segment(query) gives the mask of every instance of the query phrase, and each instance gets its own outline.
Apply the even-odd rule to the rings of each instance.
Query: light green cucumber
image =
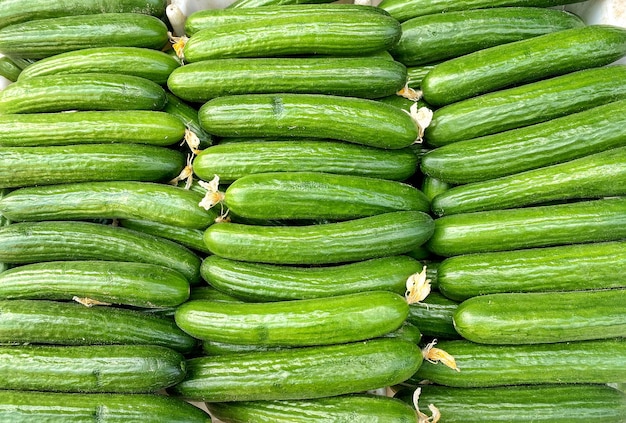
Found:
[[[0,76],[4,78],[10,82],[14,82],[18,79],[21,72],[22,72],[21,68],[14,63],[9,57],[4,56],[0,58]]]

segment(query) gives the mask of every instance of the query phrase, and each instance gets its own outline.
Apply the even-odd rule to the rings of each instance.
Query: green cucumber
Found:
[[[79,145],[32,147],[0,147],[0,186],[5,188],[93,181],[122,181],[126,180],[143,181],[167,181],[178,175],[185,165],[185,156],[177,151],[157,146],[133,144],[92,144],[90,145]]]
[[[130,47],[100,47],[75,50],[46,58],[38,61],[24,70],[20,75],[20,80],[41,76],[64,74],[97,73],[108,73],[137,76],[145,78],[162,85],[166,83],[170,73],[180,66],[180,62],[170,55],[164,52],[148,48]]]
[[[429,65],[417,66],[411,66],[407,67],[407,86],[414,89],[420,89],[422,81],[426,75],[437,64],[427,64]]]
[[[211,286],[193,286],[189,300],[201,300],[220,301],[240,303],[244,302],[234,297],[220,291]]]
[[[436,384],[455,387],[485,387],[526,384],[532,385],[543,384],[589,383],[602,384],[611,382],[618,383],[626,381],[626,369],[623,364],[626,351],[626,339],[620,338],[609,340],[599,340],[527,345],[495,345],[479,344],[464,340],[442,340],[436,346],[454,357],[459,371],[454,370],[443,364],[425,361],[409,382],[417,382],[427,380]]]
[[[99,393],[103,392],[126,393],[152,392],[169,387],[181,381],[185,374],[185,359],[180,353],[165,347],[153,345],[110,345],[104,346],[90,345],[77,347],[67,346],[0,346],[0,381],[4,389],[36,391]]]
[[[206,132],[200,125],[198,114],[198,110],[193,106],[186,103],[168,91],[166,92],[167,102],[162,110],[180,119],[188,130],[192,132],[199,139],[199,144],[196,148],[203,149],[207,148],[212,145],[213,145],[214,141],[209,133]]]
[[[55,423],[90,423],[97,419],[105,418],[108,423],[136,423],[148,421],[156,422],[165,421],[172,423],[210,423],[211,419],[205,412],[193,405],[181,400],[158,394],[104,394],[60,393],[25,391],[17,391],[1,390],[0,395],[0,420],[9,421],[13,423],[27,423],[35,420],[40,422]]]
[[[373,100],[349,97],[309,94],[252,94],[246,95],[225,96],[213,99],[204,104],[199,111],[201,125],[208,132],[222,137],[237,136],[255,137],[260,136],[328,138],[381,148],[398,149],[410,146],[418,137],[417,125],[411,116],[399,108]]]
[[[413,18],[402,23],[402,34],[399,41],[390,51],[394,58],[408,66],[422,65],[444,61],[490,47],[571,28],[579,28],[585,25],[580,17],[564,11],[545,8],[529,7],[493,7],[495,8],[455,11]]]
[[[426,213],[413,211],[400,211],[335,223],[299,226],[271,227],[229,223],[216,223],[205,230],[204,241],[212,253],[221,257],[237,260],[275,264],[329,264],[363,260],[405,253],[425,242],[433,233],[433,221]]]
[[[0,274],[0,299],[18,299],[72,300],[74,297],[85,298],[101,302],[151,308],[177,306],[188,299],[190,290],[188,281],[183,275],[169,268],[152,264],[125,262],[99,261],[61,261],[29,264],[12,268]]]
[[[441,106],[514,85],[531,82],[584,69],[607,65],[626,55],[626,28],[607,25],[589,25],[584,27],[568,29],[484,49],[440,63],[429,72],[422,82],[421,86],[425,101],[434,106]]]
[[[573,72],[547,79],[485,94],[442,107],[434,111],[432,121],[425,131],[425,140],[429,145],[439,146],[505,131],[546,121],[626,98],[626,89],[621,82],[626,76],[626,65],[612,65]]]
[[[184,228],[179,226],[169,225],[148,220],[122,219],[118,221],[120,226],[133,230],[160,237],[174,241],[190,249],[201,253],[208,254],[209,250],[204,243],[203,238],[204,231],[200,229]]]
[[[458,302],[448,299],[438,292],[433,291],[423,300],[416,303],[410,304],[407,321],[419,328],[421,333],[425,336],[432,337],[439,339],[456,339],[461,337],[453,325],[453,317],[459,306]]]
[[[182,382],[169,389],[173,395],[208,402],[319,398],[380,388],[401,383],[415,373],[422,363],[422,353],[416,345],[405,340],[387,338],[353,343],[299,348],[275,351],[244,353],[221,356],[195,358],[187,360],[187,376]]]
[[[153,16],[135,13],[97,13],[86,15],[66,16],[32,20],[7,26],[0,30],[0,53],[11,56],[33,59],[39,59],[79,49],[103,47],[138,47],[156,49],[162,49],[168,42],[168,29],[164,22]]]
[[[482,252],[511,250],[569,244],[620,240],[626,237],[626,197],[617,197],[597,200],[523,208],[457,214],[436,219],[434,234],[425,245],[434,253],[444,257],[456,255]]]
[[[331,0],[236,0],[226,8],[256,8],[261,6],[265,7],[273,5],[298,5],[312,3],[329,3]]]
[[[0,76],[6,79],[11,82],[15,82],[19,77],[20,73],[22,72],[21,68],[16,65],[9,57],[3,56],[0,59]]]
[[[517,292],[570,291],[621,288],[626,288],[626,241],[618,242],[600,242],[552,247],[499,252],[470,254],[447,258],[440,263],[437,274],[439,288],[444,295],[459,302],[474,296],[496,293]]]
[[[168,240],[128,229],[95,223],[66,221],[46,221],[17,223],[0,228],[0,262],[23,264],[47,261],[76,260],[126,261],[161,265],[180,272],[192,283],[198,282],[200,278],[199,271],[201,259],[185,247]]]
[[[201,152],[193,162],[193,171],[200,179],[211,180],[217,174],[221,182],[226,183],[232,182],[246,175],[267,172],[290,171],[312,171],[371,177],[402,181],[410,177],[416,171],[417,158],[409,148],[393,150],[380,149],[356,144],[312,139],[294,139],[290,141],[264,141],[236,142],[215,145]]]
[[[161,110],[165,106],[166,98],[164,89],[154,82],[140,77],[125,75],[94,73],[92,74],[72,74],[50,75],[21,80],[10,85],[0,92],[0,113],[8,114],[13,113],[23,113],[54,112],[78,110]]]
[[[159,345],[183,352],[189,352],[195,345],[195,340],[178,328],[172,320],[151,315],[143,312],[108,306],[88,307],[77,303],[42,300],[1,300],[0,311],[3,316],[0,326],[0,343],[15,345],[23,344],[86,345],[124,344],[129,345]]]
[[[583,111],[529,126],[446,145],[427,152],[422,158],[421,169],[426,174],[450,183],[461,184],[488,180],[575,159],[614,148],[626,146],[626,100],[620,100]]]
[[[450,189],[451,185],[436,178],[429,176],[425,176],[422,181],[421,190],[431,202],[440,194],[442,195]]]

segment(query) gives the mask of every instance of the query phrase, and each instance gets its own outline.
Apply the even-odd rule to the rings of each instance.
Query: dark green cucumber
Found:
[[[417,303],[410,304],[407,321],[419,328],[421,333],[425,336],[432,337],[439,339],[456,339],[460,337],[453,324],[453,317],[460,304],[445,297],[438,292],[434,291],[429,294],[425,299]]]
[[[226,8],[256,8],[262,6],[281,5],[298,5],[312,3],[329,3],[331,0],[236,0]]]
[[[241,136],[256,137],[260,136],[328,138],[382,148],[397,149],[407,147],[414,143],[418,137],[417,125],[411,116],[399,108],[373,100],[349,97],[309,94],[252,94],[248,95],[225,96],[213,99],[203,105],[199,111],[200,122],[203,128],[212,134],[225,137],[232,136]]]
[[[193,286],[189,300],[200,300],[221,301],[238,303],[243,302],[237,298],[231,296],[218,290],[211,286]]]
[[[457,214],[436,219],[434,233],[426,245],[433,253],[446,257],[455,255],[494,251],[502,251],[538,247],[543,247],[569,244],[620,240],[626,237],[626,197],[604,199],[534,207]]]
[[[191,105],[186,103],[168,91],[166,92],[167,102],[162,110],[180,119],[188,130],[192,132],[199,139],[199,144],[197,148],[202,149],[207,148],[213,144],[214,142],[210,134],[205,131],[200,125],[197,108]]]
[[[429,176],[425,176],[422,181],[421,190],[431,202],[440,194],[443,194],[451,188],[451,185],[438,179]]]
[[[120,226],[137,231],[171,240],[191,249],[206,254],[210,252],[204,243],[203,238],[204,231],[200,229],[187,228],[155,222],[156,221],[128,219],[122,219],[118,221]]]
[[[226,258],[246,261],[279,264],[329,264],[363,260],[405,253],[422,244],[432,235],[434,226],[431,218],[423,212],[403,211],[387,213],[343,222],[312,225],[275,227],[250,225],[231,223],[217,223],[209,227],[204,234],[205,243],[213,254]]]
[[[0,346],[0,379],[3,389],[35,391],[99,393],[105,392],[120,393],[132,393],[151,392],[166,388],[180,382],[185,374],[185,359],[180,353],[165,347],[153,345],[110,345],[104,346],[91,345],[78,347],[66,346]]]
[[[529,126],[446,145],[427,152],[422,158],[421,169],[426,174],[450,183],[461,184],[488,180],[550,165],[564,162],[614,148],[626,146],[626,100],[621,100]]]
[[[169,268],[152,264],[125,262],[99,261],[60,261],[29,264],[12,268],[0,274],[0,299],[28,299],[71,300],[75,297],[86,298],[101,302],[152,308],[176,306],[187,300],[189,296],[189,283],[183,275]]]
[[[319,398],[369,390],[397,384],[405,380],[419,368],[423,360],[421,352],[415,344],[404,340],[387,338],[355,343],[310,347],[273,351],[245,353],[221,356],[187,359],[187,375],[184,381],[170,389],[172,394],[191,399],[209,402]]]
[[[267,172],[290,171],[312,171],[361,176],[394,180],[405,180],[415,173],[417,165],[417,158],[409,148],[393,150],[389,150],[348,143],[309,139],[294,139],[290,141],[265,141],[236,142],[216,145],[206,149],[197,156],[193,163],[194,173],[201,179],[210,180],[216,175],[220,176],[220,181],[226,183],[232,182],[246,175]]]
[[[161,86],[144,78],[127,75],[95,73],[91,74],[67,74],[42,76],[34,78],[24,79],[10,85],[0,92],[0,113],[26,113],[53,112],[77,110],[161,110],[165,106],[166,98],[165,92]]]
[[[590,383],[603,384],[611,382],[619,383],[626,381],[626,369],[624,365],[624,357],[626,353],[626,339],[619,338],[611,340],[599,340],[527,345],[490,345],[473,343],[466,340],[442,340],[436,346],[454,357],[459,371],[454,370],[441,363],[433,363],[425,361],[410,381],[415,382],[426,380],[436,384],[457,387],[485,387],[527,384],[532,385],[543,384]]]
[[[422,266],[418,261],[405,256],[391,256],[335,266],[311,267],[281,266],[257,263],[252,263],[226,259],[216,256],[210,256],[204,259],[201,268],[201,275],[210,285],[230,295],[251,302],[276,301],[315,298],[378,290],[386,290],[402,295],[406,290],[406,280],[412,275],[422,270]]]
[[[421,87],[421,83],[426,74],[432,70],[436,64],[427,64],[429,65],[417,66],[411,66],[407,67],[407,83],[408,87],[415,89],[419,89]]]
[[[181,273],[192,283],[196,283],[199,279],[200,258],[185,247],[165,239],[124,228],[88,222],[56,221],[34,222],[16,223],[0,228],[0,262],[22,264],[49,261],[72,260],[91,260],[124,261],[154,264],[168,267]]]
[[[32,147],[0,147],[0,186],[5,188],[93,181],[167,181],[178,175],[185,165],[185,156],[180,152],[162,147],[136,144],[93,144],[83,145]]]
[[[429,72],[422,82],[421,87],[425,100],[434,106],[441,106],[500,89],[584,69],[607,65],[626,55],[626,28],[607,25],[589,25],[584,27],[568,29],[484,49],[440,63]]]
[[[99,394],[61,393],[1,390],[0,395],[0,420],[9,421],[13,423],[27,423],[35,420],[40,422],[55,423],[85,423],[92,422],[104,414],[108,423],[136,423],[148,421],[155,422],[166,421],[170,423],[210,423],[211,419],[206,413],[197,407],[179,399],[157,394]]]
[[[621,288],[626,288],[626,241],[617,242],[600,242],[552,247],[488,253],[470,254],[447,258],[439,266],[437,275],[440,291],[448,297],[460,301],[479,295],[508,292],[570,291]]]
[[[39,59],[79,49],[103,47],[138,47],[156,49],[160,49],[168,43],[168,29],[164,22],[153,16],[135,13],[97,13],[86,15],[66,16],[32,20],[7,26],[0,30],[0,53],[11,56],[34,59]]]
[[[13,345],[26,344],[82,345],[113,344],[140,345],[159,345],[183,352],[189,352],[195,345],[195,340],[178,328],[172,320],[151,315],[143,312],[108,306],[87,307],[77,303],[42,300],[1,300],[0,311],[3,316],[0,326],[0,343]]]
[[[34,77],[61,74],[98,73],[109,73],[135,76],[145,78],[162,85],[166,83],[170,73],[180,66],[180,62],[170,55],[164,52],[148,48],[130,47],[100,47],[75,50],[46,58],[38,61],[24,70],[20,75],[21,80]]]
[[[626,76],[626,65],[613,65],[609,66],[587,69],[482,95],[445,106],[434,111],[433,119],[425,131],[425,140],[430,145],[439,146],[526,126],[582,111],[626,97],[626,89],[621,82]]]
[[[0,58],[0,76],[6,79],[11,82],[15,82],[19,77],[20,73],[22,72],[21,68],[16,65],[9,57],[4,56]]]
[[[402,34],[399,41],[391,50],[392,55],[399,61],[408,66],[414,66],[440,62],[493,46],[521,40],[570,28],[579,28],[585,25],[581,18],[568,12],[546,8],[528,7],[493,7],[495,8],[454,11],[417,17],[402,23]]]

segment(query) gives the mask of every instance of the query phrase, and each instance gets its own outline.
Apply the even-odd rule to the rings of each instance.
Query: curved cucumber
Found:
[[[157,236],[174,241],[192,250],[206,254],[210,253],[204,243],[203,238],[204,231],[200,229],[186,228],[178,226],[164,224],[153,221],[129,219],[122,219],[118,221],[120,226],[133,230],[151,235]]]

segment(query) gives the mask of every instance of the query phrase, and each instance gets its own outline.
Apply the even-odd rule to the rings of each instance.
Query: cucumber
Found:
[[[183,66],[173,71],[168,80],[168,87],[175,94],[186,101],[204,102],[216,97],[228,95],[274,93],[305,93],[372,98],[377,98],[394,94],[406,84],[406,68],[401,63],[379,57],[303,57],[301,58],[257,58],[205,60]],[[275,77],[280,73],[280,78]]]
[[[428,65],[416,66],[407,66],[407,85],[411,88],[418,89],[421,87],[421,83],[423,79],[426,75],[436,64],[426,64]]]
[[[531,385],[544,384],[592,383],[603,384],[611,382],[622,382],[626,380],[626,369],[623,364],[626,351],[626,339],[620,338],[609,340],[599,340],[527,345],[495,345],[479,344],[464,340],[442,340],[436,346],[454,357],[459,371],[454,370],[440,363],[436,364],[425,361],[409,382],[415,382],[426,380],[436,384],[455,387],[486,387],[527,384]]]
[[[515,208],[537,204],[575,199],[586,199],[626,195],[626,147],[618,148],[586,156],[570,161],[498,178],[454,187],[436,196],[432,201],[432,210],[438,216],[479,211]]]
[[[176,242],[190,249],[207,255],[210,252],[204,243],[203,238],[204,231],[200,229],[184,228],[179,226],[169,225],[148,220],[122,219],[117,222],[122,227],[171,240]]]
[[[151,308],[177,306],[188,299],[190,290],[188,281],[182,274],[166,267],[150,264],[127,262],[95,261],[61,261],[57,262],[34,263],[16,267],[0,273],[0,299],[28,299],[71,300],[75,297],[92,299],[101,302]]]
[[[551,120],[559,117],[589,109],[597,106],[626,98],[626,88],[620,83],[626,76],[626,65],[613,65],[572,72],[567,74],[485,94],[442,107],[434,111],[432,121],[425,131],[425,141],[431,146],[440,146]]]
[[[199,139],[199,144],[197,148],[202,149],[208,148],[209,146],[213,145],[214,141],[209,133],[205,132],[200,125],[198,115],[198,110],[193,106],[186,103],[168,91],[166,92],[167,102],[163,110],[163,111],[175,116],[182,121],[186,128],[194,134]]]
[[[107,181],[105,182],[87,182],[22,188],[13,191],[0,200],[0,212],[14,222],[29,221],[107,219],[129,218],[142,219],[185,228],[204,229],[215,221],[218,213],[214,210],[206,210],[198,205],[203,196],[196,192],[170,185],[148,182],[122,181]]]
[[[421,333],[425,336],[432,337],[439,339],[457,339],[461,337],[454,327],[453,317],[459,306],[458,302],[449,299],[445,297],[437,291],[433,291],[425,299],[420,302],[410,304],[407,321],[419,328]]]
[[[19,77],[20,73],[22,72],[21,68],[16,65],[11,59],[3,55],[0,59],[0,76],[6,79],[11,82],[15,82]]]
[[[422,158],[421,169],[426,174],[450,183],[461,184],[488,180],[550,165],[564,162],[614,148],[626,146],[626,100],[620,100],[583,111],[529,126],[447,145],[427,152]]]
[[[170,55],[164,52],[148,48],[130,47],[102,47],[76,50],[45,58],[27,67],[20,75],[21,80],[33,77],[64,74],[99,73],[109,73],[135,76],[145,78],[162,85],[166,84],[169,75],[180,66],[180,62]]]
[[[26,113],[53,112],[77,110],[161,110],[166,102],[165,92],[161,86],[144,78],[127,75],[94,73],[90,74],[47,75],[29,79],[24,79],[12,84],[0,92],[0,113],[8,114],[13,113]]]
[[[298,4],[296,5],[311,3],[327,3],[331,0],[236,0],[228,6],[226,7],[231,8],[254,8],[262,6],[266,7],[273,5],[287,5]]]
[[[422,181],[421,190],[425,195],[431,202],[441,194],[442,194],[442,197],[445,196],[445,192],[452,188],[451,185],[436,178],[428,176],[425,176]]]
[[[10,389],[30,391],[72,392],[95,393],[110,392],[119,393],[138,393],[155,391],[169,387],[181,381],[185,374],[185,359],[180,353],[165,347],[153,345],[111,345],[103,346],[91,345],[74,347],[69,346],[8,346],[0,347],[0,378],[3,389]]]
[[[626,288],[626,241],[602,242],[500,252],[471,254],[447,258],[439,266],[437,276],[440,290],[447,297],[459,301],[479,295],[512,292],[576,291],[583,290]]]
[[[207,132],[224,137],[234,136],[259,137],[299,137],[328,138],[381,148],[396,149],[407,147],[414,143],[418,137],[417,125],[409,114],[396,107],[373,100],[348,97],[311,94],[251,94],[219,97],[208,101],[199,110],[200,123]]]
[[[493,46],[521,40],[570,28],[579,28],[585,25],[580,17],[564,11],[545,8],[529,7],[493,7],[495,8],[457,11],[449,11],[445,13],[416,17],[402,23],[402,34],[399,41],[390,51],[394,58],[408,66],[414,66],[440,62]]]
[[[95,345],[116,344],[139,345],[159,345],[183,352],[189,352],[195,345],[195,340],[178,328],[172,320],[155,316],[137,311],[113,307],[89,307],[76,303],[42,300],[1,300],[0,307],[3,317],[0,323],[0,343],[15,345],[27,343],[38,344],[73,345]]]
[[[589,25],[584,27],[561,30],[527,39],[484,49],[440,63],[428,73],[422,82],[421,86],[425,101],[434,106],[441,106],[482,94],[511,86],[530,82],[579,70],[607,65],[626,55],[626,28],[607,25]]]
[[[97,13],[95,14],[56,17],[32,20],[7,26],[0,30],[0,53],[11,56],[32,59],[39,59],[79,49],[103,47],[140,47],[160,50],[168,43],[168,29],[164,22],[153,16],[134,13]]]
[[[34,420],[52,423],[90,423],[104,415],[108,423],[136,423],[148,421],[166,421],[172,423],[210,423],[211,419],[206,413],[195,406],[184,401],[163,395],[149,394],[96,394],[36,392],[2,390],[0,394],[0,420],[10,421],[14,423],[26,423]]]
[[[589,201],[514,209],[486,211],[445,216],[435,220],[435,232],[425,245],[434,253],[444,257],[464,254],[494,251],[500,251],[581,243],[621,240],[626,237],[626,197],[618,197]]]
[[[243,302],[243,301],[222,292],[216,289],[211,286],[193,286],[189,300],[202,300],[219,301],[239,303]]]
[[[201,268],[201,275],[210,285],[228,294],[246,301],[259,302],[319,298],[352,293],[382,290],[403,294],[406,290],[406,280],[412,275],[422,270],[422,266],[418,261],[405,256],[390,256],[334,266],[312,267],[281,266],[247,262],[225,259],[218,256],[210,256],[204,259]]]
[[[295,139],[283,141],[264,141],[236,142],[215,145],[203,151],[194,159],[193,166],[194,173],[201,179],[210,180],[217,174],[221,182],[226,183],[232,182],[246,175],[267,172],[290,171],[312,171],[371,177],[402,181],[408,178],[415,172],[417,165],[417,158],[409,148],[393,150],[387,150],[355,144],[331,141],[308,139]]]
[[[167,181],[178,175],[185,165],[185,156],[180,152],[162,147],[136,144],[93,144],[83,145],[28,147],[0,147],[0,187],[6,188],[94,181],[121,181],[125,180],[144,181]]]
[[[404,381],[419,368],[423,360],[421,352],[416,345],[404,340],[387,338],[354,343],[260,352],[244,353],[223,356],[201,357],[187,360],[187,374],[185,380],[169,389],[171,394],[201,401],[210,402],[292,399],[306,399],[333,396],[394,385]]]
[[[413,211],[400,211],[335,223],[313,225],[280,227],[260,226],[231,223],[216,223],[205,230],[204,241],[212,253],[221,257],[245,261],[275,264],[330,264],[357,261],[405,253],[425,242],[433,233],[433,221],[426,213]]]
[[[124,228],[88,222],[57,221],[15,223],[0,229],[0,262],[23,264],[47,261],[76,260],[126,261],[161,265],[180,272],[192,283],[199,282],[199,270],[201,263],[200,258],[186,248],[171,241]]]

